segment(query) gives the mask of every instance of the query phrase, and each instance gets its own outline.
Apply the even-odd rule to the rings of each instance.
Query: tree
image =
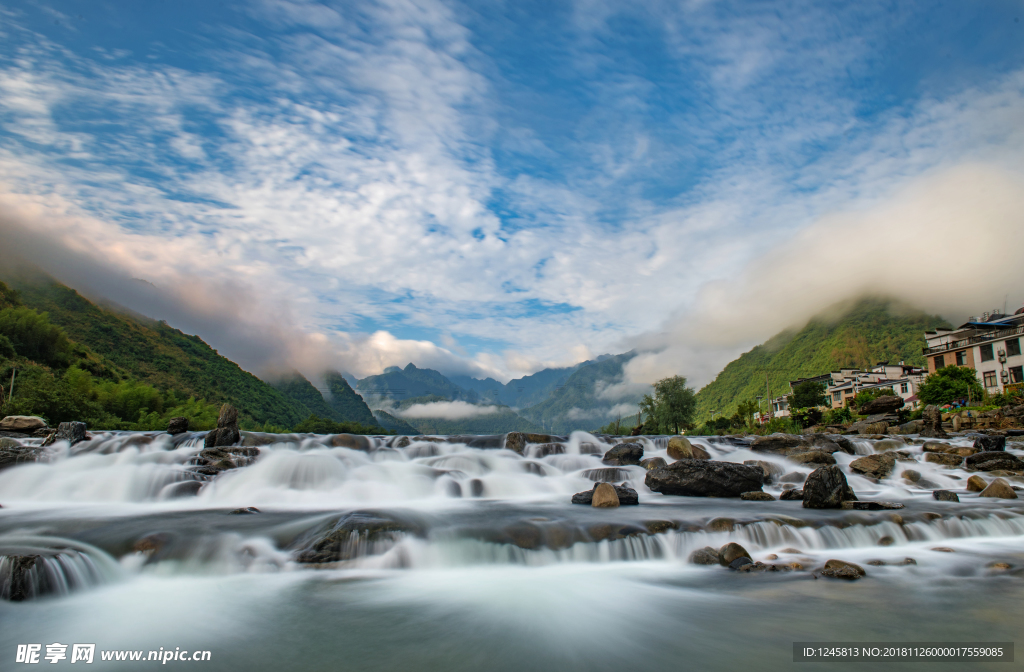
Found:
[[[640,409],[647,419],[644,424],[649,425],[659,432],[679,434],[680,430],[691,427],[696,406],[695,391],[686,385],[686,378],[682,376],[674,376],[660,380],[654,384],[654,395],[645,395],[640,403]]]
[[[888,387],[883,388],[875,388],[861,391],[853,398],[853,405],[859,408],[876,399],[883,396],[896,396],[892,388]]]
[[[751,399],[740,403],[737,406],[736,417],[739,421],[736,425],[742,425],[751,426],[753,416],[758,410],[758,403]]]
[[[940,405],[959,400],[976,399],[981,399],[983,395],[983,390],[974,370],[967,367],[947,366],[927,376],[918,391],[918,397],[923,403]]]
[[[800,409],[821,406],[827,404],[827,399],[824,393],[825,387],[823,383],[812,381],[804,381],[793,388],[793,392],[788,398],[790,409]]]

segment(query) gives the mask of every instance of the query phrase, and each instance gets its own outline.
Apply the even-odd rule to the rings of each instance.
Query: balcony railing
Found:
[[[1024,334],[1024,325],[989,333],[983,336],[973,336],[937,346],[923,348],[923,355],[930,355],[964,348],[983,343],[1001,340]]]

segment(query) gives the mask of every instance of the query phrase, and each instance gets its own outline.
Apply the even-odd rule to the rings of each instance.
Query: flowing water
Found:
[[[615,442],[579,432],[556,444],[529,444],[522,455],[495,447],[495,440],[458,437],[400,442],[398,437],[371,438],[361,449],[334,446],[330,436],[255,436],[259,453],[213,478],[195,474],[203,435],[97,432],[89,442],[51,445],[41,462],[0,470],[0,576],[9,593],[16,574],[25,594],[0,600],[0,668],[10,669],[18,644],[91,643],[99,650],[210,650],[210,662],[167,662],[213,670],[643,670],[824,669],[827,665],[792,662],[794,641],[1013,641],[1020,632],[1024,608],[1024,500],[982,499],[964,489],[969,473],[922,461],[920,439],[904,447],[917,462],[897,462],[893,475],[878,483],[851,473],[847,467],[856,455],[834,454],[860,499],[902,502],[901,511],[807,510],[797,501],[766,502],[663,496],[644,487],[644,468],[603,466],[600,456]],[[800,563],[805,571],[745,573],[687,563],[691,551],[738,541],[758,560]],[[601,510],[569,503],[573,493],[590,489],[596,480],[627,484],[639,493],[640,505]],[[345,520],[394,523],[377,534],[358,527],[341,543],[338,562],[300,562],[319,537]],[[742,441],[693,438],[718,460],[776,462],[784,472],[810,473],[810,467],[752,452]],[[831,557],[862,564],[868,577],[853,583],[819,577],[817,570]],[[645,457],[666,457],[667,439],[644,439]],[[142,669],[159,663],[103,662],[96,653],[96,669]],[[958,491],[961,503],[935,502],[932,488]],[[910,485],[899,475],[907,468],[918,470],[927,489]],[[857,454],[874,453],[875,441],[858,440]],[[963,669],[963,663],[928,663],[940,669]],[[230,513],[242,507],[257,507],[258,514]],[[777,496],[782,485],[764,487]]]

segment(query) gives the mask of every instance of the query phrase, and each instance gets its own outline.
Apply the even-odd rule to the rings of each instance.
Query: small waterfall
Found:
[[[72,591],[98,585],[114,580],[121,575],[117,564],[110,556],[95,547],[68,539],[34,536],[2,536],[0,540],[0,600],[21,601],[50,595],[59,596],[66,595]]]

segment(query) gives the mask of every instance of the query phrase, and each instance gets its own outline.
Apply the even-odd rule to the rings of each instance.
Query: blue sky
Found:
[[[151,283],[165,298],[154,304],[111,281],[97,291],[195,332],[252,369],[338,364],[363,376],[405,362],[503,378],[636,346],[677,354],[649,360],[641,377],[680,372],[705,380],[731,354],[786,325],[768,318],[754,328],[724,327],[700,343],[687,341],[688,323],[713,324],[719,311],[740,311],[751,293],[796,297],[787,277],[798,272],[799,260],[753,283],[737,281],[771,264],[764,256],[813,230],[838,236],[837,214],[881,212],[941,172],[976,164],[1015,178],[1021,162],[1024,7],[1020,2],[834,3],[652,2],[264,2],[0,2],[0,204],[22,224],[108,271]],[[845,295],[840,291],[775,306],[788,320]],[[245,329],[221,330],[225,310]]]

